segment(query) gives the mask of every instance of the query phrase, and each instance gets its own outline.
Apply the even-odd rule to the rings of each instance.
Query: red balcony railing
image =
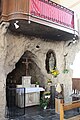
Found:
[[[60,32],[62,37],[62,35],[66,38],[65,36],[68,36],[68,34],[71,36],[75,35],[74,34],[78,36],[78,31],[76,15],[75,17],[74,12],[56,3],[49,0],[3,0],[2,3],[0,19],[0,21],[9,21],[14,24],[15,20],[19,20],[19,24],[21,20],[21,22],[20,26],[22,25],[23,27],[23,23],[24,23],[24,27],[21,28],[24,28],[25,26],[28,28],[22,29],[28,32],[28,30],[34,26],[37,32],[38,32],[37,29],[40,29],[40,24],[42,29],[42,26],[44,29],[45,35],[47,31],[51,34],[47,36],[51,36],[52,34],[52,38],[57,35],[60,35]],[[29,26],[28,27],[27,23],[31,23],[33,24],[29,24]],[[72,37],[68,38],[71,39],[71,38]],[[36,33],[35,31],[34,34]],[[40,34],[39,32],[38,35]]]
[[[3,17],[5,16],[9,18],[7,19],[12,19],[9,17],[14,17],[15,14],[16,19],[21,14],[22,16],[22,13],[24,18],[24,14],[25,16],[26,14],[25,19],[27,15],[30,14],[36,17],[39,17],[41,19],[46,20],[50,22],[54,22],[67,27],[74,29],[74,12],[56,3],[52,2],[49,0],[18,0],[20,1],[16,0],[3,0]],[[11,16],[12,14],[13,16]]]
[[[61,25],[63,25],[67,27],[74,28],[74,12],[56,3],[52,2],[48,0],[30,0],[30,14],[38,17],[45,20],[49,20],[48,21],[57,23]]]

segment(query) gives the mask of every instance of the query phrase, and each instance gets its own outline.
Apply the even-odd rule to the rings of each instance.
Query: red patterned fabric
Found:
[[[60,6],[61,5],[53,4],[53,2],[49,2],[48,0],[30,0],[30,13],[35,16],[48,20],[55,22],[68,27],[73,28],[74,28],[74,13],[71,11],[67,9]]]

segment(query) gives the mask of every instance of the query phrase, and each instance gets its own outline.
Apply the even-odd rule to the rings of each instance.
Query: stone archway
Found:
[[[22,81],[21,77],[24,76],[26,76],[26,70],[27,72],[27,76],[31,76],[32,79],[31,80],[32,85],[34,83],[35,85],[36,81],[39,81],[41,87],[42,85],[44,88],[44,77],[41,71],[41,70],[35,61],[36,61],[36,57],[32,52],[28,51],[25,52],[24,53],[19,60],[15,65],[15,69],[12,70],[7,76],[7,82],[17,84],[21,84],[21,79]],[[26,64],[27,66],[29,68],[26,68]],[[27,63],[26,61],[27,58]]]
[[[29,51],[25,51],[24,53],[19,60],[15,65],[15,69],[14,69],[7,75],[6,84],[7,87],[5,88],[11,87],[16,88],[16,85],[22,85],[22,76],[26,76],[27,73],[27,76],[31,76],[31,84],[35,84],[37,80],[39,82],[40,86],[44,87],[44,82],[45,84],[44,79],[44,77],[42,73],[40,68],[39,67],[36,63],[35,61],[36,57],[33,53]],[[10,95],[8,98],[8,89],[6,89],[6,96],[7,106],[10,104],[8,103],[10,98]],[[11,95],[12,99],[13,99],[13,98]],[[27,58],[27,62],[26,60]]]

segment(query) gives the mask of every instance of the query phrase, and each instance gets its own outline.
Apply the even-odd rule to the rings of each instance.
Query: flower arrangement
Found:
[[[39,85],[39,83],[40,82],[36,81],[36,85]]]
[[[51,95],[50,91],[46,91],[45,93],[44,91],[44,97],[45,99],[49,99],[50,97],[50,93]]]
[[[56,69],[51,70],[51,74],[55,77],[57,77],[59,75],[59,71],[55,68]]]
[[[48,91],[44,92],[44,95],[48,95],[52,94]]]
[[[50,79],[48,79],[47,83],[52,83],[52,80]]]

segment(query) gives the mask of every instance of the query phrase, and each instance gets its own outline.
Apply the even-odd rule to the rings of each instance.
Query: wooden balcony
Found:
[[[39,37],[47,39],[60,40],[69,40],[73,38],[75,34],[77,40],[78,37],[77,22],[75,19],[75,17],[74,12],[60,5],[50,1],[51,0],[3,0],[2,5],[3,5],[1,11],[2,11],[0,19],[2,21],[9,21],[10,23],[9,29],[12,31],[22,33],[27,35]],[[14,24],[16,21],[18,21],[19,28],[17,29],[16,30]]]

